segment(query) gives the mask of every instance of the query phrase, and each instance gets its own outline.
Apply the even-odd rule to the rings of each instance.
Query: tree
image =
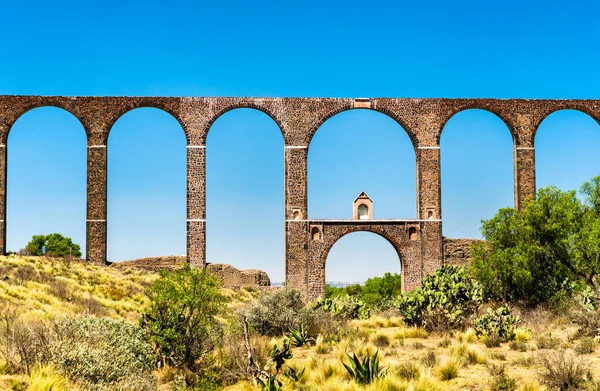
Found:
[[[73,243],[71,238],[65,237],[57,233],[46,235],[34,235],[31,240],[26,246],[25,250],[28,255],[39,256],[44,255],[42,250],[43,246],[46,246],[46,254],[58,257],[63,257],[69,255],[79,258],[82,255],[81,250],[79,245]]]
[[[401,277],[399,274],[385,273],[383,277],[376,277],[370,278],[365,281],[364,285],[356,284],[338,288],[327,285],[325,294],[326,298],[333,298],[348,295],[356,297],[370,307],[374,307],[382,303],[384,300],[391,299],[401,293]]]
[[[221,292],[221,280],[204,269],[199,270],[186,267],[173,271],[161,270],[158,279],[148,288],[148,295],[150,299],[150,306],[143,315],[141,321],[142,326],[148,331],[151,341],[155,347],[163,363],[168,363],[179,368],[185,368],[195,371],[199,369],[199,361],[215,348],[215,336],[220,328],[215,316],[223,311],[225,299]]]
[[[576,191],[561,191],[553,186],[539,189],[535,200],[529,202],[521,212],[510,208],[502,208],[492,219],[483,221],[482,232],[489,244],[478,244],[474,246],[471,267],[474,276],[484,285],[487,295],[491,298],[512,301],[520,300],[530,304],[534,304],[548,300],[569,283],[595,285],[595,278],[600,270],[600,176],[584,184],[580,190],[584,200],[578,199]]]

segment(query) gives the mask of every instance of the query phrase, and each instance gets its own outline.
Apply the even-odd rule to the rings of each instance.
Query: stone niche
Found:
[[[353,220],[372,220],[372,213],[373,203],[372,201],[365,192],[361,192],[359,196],[354,200],[353,205]]]

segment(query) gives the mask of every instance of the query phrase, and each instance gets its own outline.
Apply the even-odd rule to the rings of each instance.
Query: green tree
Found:
[[[59,257],[63,257],[69,255],[79,258],[82,255],[80,246],[72,242],[72,238],[65,237],[57,233],[46,235],[34,235],[25,248],[27,255],[40,256],[44,255],[42,249],[45,244],[46,247],[46,254]]]
[[[200,362],[211,351],[215,348],[215,344],[220,328],[215,316],[224,310],[225,299],[221,292],[221,280],[204,269],[199,270],[186,267],[173,271],[161,270],[159,278],[149,287],[148,294],[150,301],[150,305],[143,315],[141,321],[142,326],[148,331],[151,341],[155,347],[163,363],[168,363],[179,368],[185,368],[195,371],[200,369]]]
[[[512,301],[520,300],[530,304],[534,304],[548,300],[564,287],[572,283],[595,284],[595,277],[600,269],[600,176],[582,186],[581,192],[584,200],[578,199],[576,191],[561,191],[554,187],[543,188],[538,191],[536,199],[527,203],[523,211],[516,211],[511,208],[501,209],[492,219],[483,221],[482,232],[489,244],[478,244],[474,246],[471,267],[474,276],[484,285],[486,293],[490,298]]]
[[[368,307],[374,307],[380,304],[385,300],[391,299],[401,293],[401,277],[399,274],[385,273],[383,277],[375,277],[367,279],[363,285],[356,284],[344,287],[338,288],[327,285],[325,295],[326,298],[333,298],[347,295],[354,296],[365,303]]]

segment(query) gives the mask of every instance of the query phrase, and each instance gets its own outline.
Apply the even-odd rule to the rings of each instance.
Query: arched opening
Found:
[[[358,213],[359,219],[363,220],[364,219],[369,219],[369,210],[368,206],[364,204],[360,204],[358,207]]]
[[[168,113],[156,108],[139,108],[124,114],[113,126],[108,137],[107,190],[107,260],[113,262],[148,257],[172,255],[185,255],[186,248],[186,140],[184,131],[178,121]]]
[[[342,112],[327,120],[318,130],[311,141],[308,153],[308,205],[310,218],[337,219],[347,219],[352,217],[352,203],[356,196],[363,191],[369,195],[377,209],[377,218],[412,218],[416,216],[416,161],[414,147],[406,131],[393,119],[387,115],[371,110],[360,109]]]
[[[409,230],[409,240],[417,240],[417,229],[414,227],[410,227]]]
[[[207,262],[230,264],[239,269],[261,269],[268,274],[272,282],[283,281],[285,265],[284,256],[285,247],[284,234],[284,174],[283,157],[284,145],[281,131],[275,121],[266,114],[255,109],[239,108],[228,112],[218,118],[209,130],[206,149],[207,159]],[[294,219],[302,219],[301,213],[294,214]]]
[[[317,227],[313,227],[311,231],[312,240],[316,241],[320,240],[321,236],[320,229]]]
[[[514,206],[513,140],[509,129],[499,117],[487,111],[476,109],[470,109],[454,115],[443,128],[441,139],[441,174],[442,196],[443,236],[458,238],[481,238],[480,228],[482,219],[488,219],[495,215],[499,208]]]
[[[9,133],[7,145],[7,250],[16,251],[24,248],[34,235],[58,233],[70,238],[81,247],[82,256],[85,256],[86,234],[87,142],[85,130],[77,118],[67,111],[54,107],[40,107],[27,112],[16,121]]]
[[[598,151],[600,147],[600,128],[597,122],[587,114],[574,110],[561,110],[546,117],[540,125],[535,135],[536,187],[540,188],[552,185],[564,190],[578,190],[583,183],[600,174],[600,155]]]
[[[388,273],[401,275],[401,260],[397,251],[387,239],[375,233],[363,231],[346,234],[334,244],[327,255],[325,266],[325,281],[327,285],[334,286],[351,285],[357,283],[361,284],[370,278],[381,277]]]

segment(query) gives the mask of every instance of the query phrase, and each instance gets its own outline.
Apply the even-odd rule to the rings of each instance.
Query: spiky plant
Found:
[[[357,357],[355,352],[352,356],[350,354],[346,354],[350,360],[350,364],[343,363],[351,378],[355,380],[358,383],[364,385],[369,384],[374,380],[378,378],[382,378],[386,375],[384,369],[379,366],[378,351],[377,351],[371,356],[367,349],[366,354],[362,361]]]

